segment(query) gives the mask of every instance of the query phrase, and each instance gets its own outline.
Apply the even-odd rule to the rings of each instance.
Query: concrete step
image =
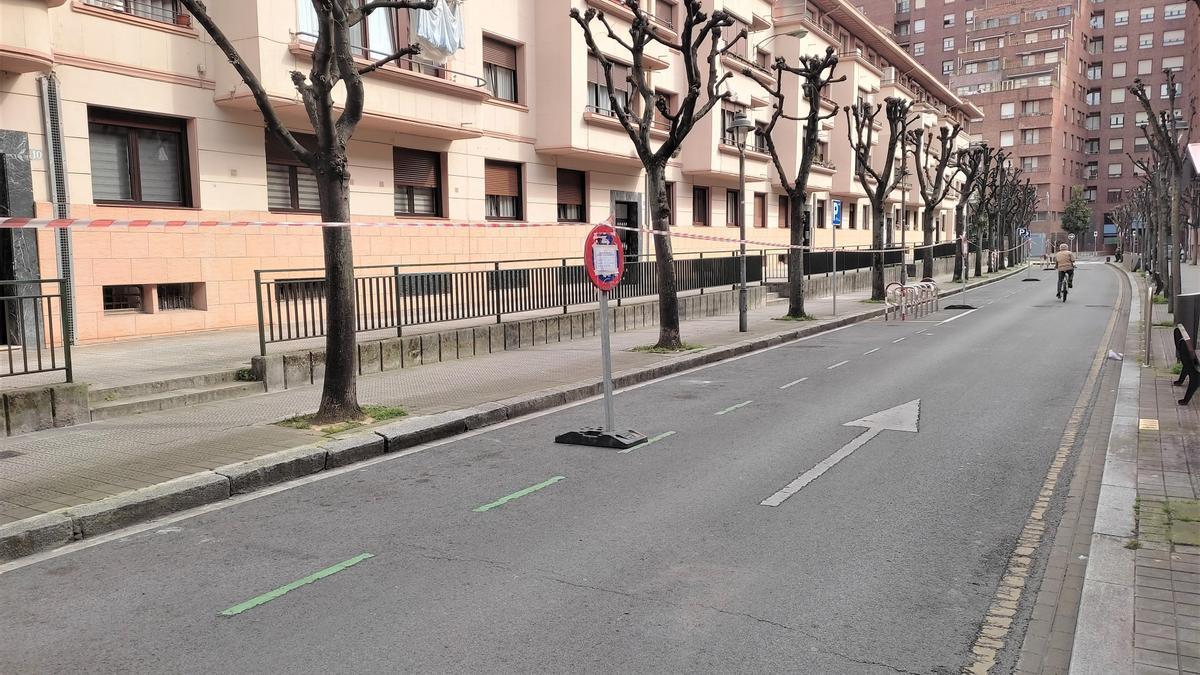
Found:
[[[140,398],[175,391],[206,388],[217,385],[238,382],[238,371],[224,371],[128,385],[101,389],[92,389],[89,393],[89,399],[93,406],[102,405],[129,399]]]
[[[150,412],[165,410],[264,393],[266,389],[262,382],[244,382],[235,381],[217,383],[206,386],[183,388],[108,401],[94,402],[91,409],[91,420],[96,421]]]

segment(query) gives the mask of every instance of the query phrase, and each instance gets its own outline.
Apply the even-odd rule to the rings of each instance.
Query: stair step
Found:
[[[205,403],[242,397],[266,392],[263,382],[241,382],[236,381],[219,383],[201,387],[183,388],[109,401],[92,402],[91,421],[97,421],[138,414],[172,409]]]
[[[119,401],[145,397],[174,391],[200,389],[217,385],[237,382],[237,371],[223,371],[150,382],[126,385],[102,389],[94,389],[89,392],[89,398],[93,406],[102,405]]]

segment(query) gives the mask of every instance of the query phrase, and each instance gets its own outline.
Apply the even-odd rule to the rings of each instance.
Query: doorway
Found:
[[[640,232],[636,231],[639,226],[639,203],[632,201],[616,201],[614,223],[617,227],[626,228],[633,228],[632,230],[618,229],[618,235],[624,248],[625,268],[623,283],[636,284],[641,277],[640,248]]]

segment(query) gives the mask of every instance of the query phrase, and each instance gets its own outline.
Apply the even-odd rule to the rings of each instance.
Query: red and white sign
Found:
[[[619,284],[624,270],[624,253],[622,244],[616,230],[612,226],[605,224],[598,224],[588,233],[584,248],[584,262],[590,280],[595,287],[602,291],[610,291]]]

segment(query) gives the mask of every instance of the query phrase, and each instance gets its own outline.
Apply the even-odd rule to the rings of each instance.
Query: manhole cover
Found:
[[[0,459],[6,459],[16,457],[25,454],[21,452],[9,450],[4,451],[0,451]]]

